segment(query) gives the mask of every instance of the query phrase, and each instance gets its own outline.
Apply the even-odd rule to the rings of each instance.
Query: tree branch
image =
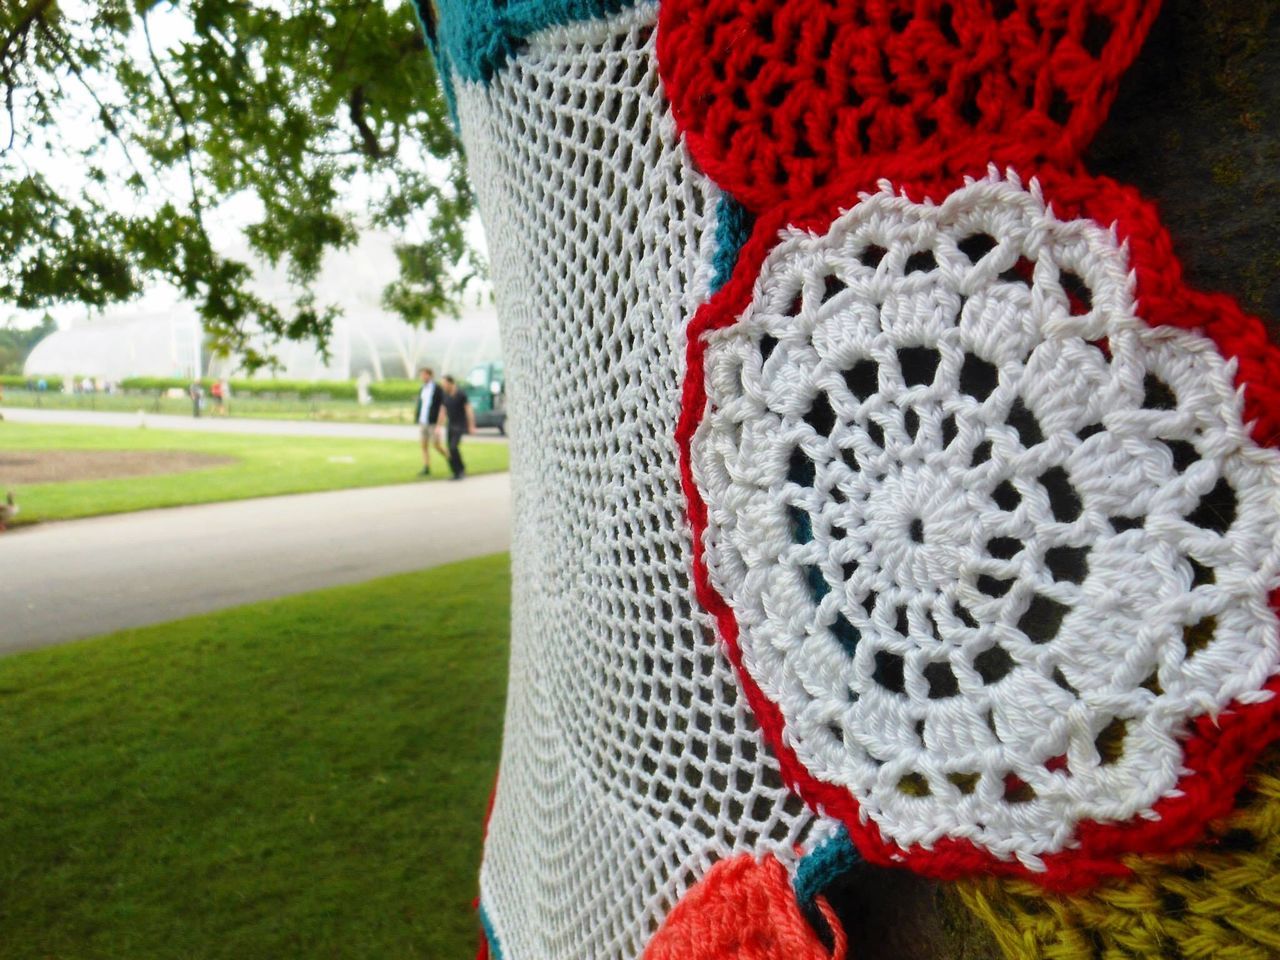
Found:
[[[334,72],[345,70],[347,63],[347,59],[352,43],[356,37],[367,13],[370,3],[366,0],[360,5],[355,25],[349,29],[343,46],[335,59],[334,66]]]
[[[54,0],[32,0],[0,45],[0,74],[5,90],[5,109],[9,121],[10,133],[7,145],[0,152],[5,153],[12,149],[16,140],[16,119],[14,105],[14,98],[18,84],[15,78],[15,63],[9,56],[15,42],[21,40],[24,46],[27,37],[34,26],[43,22],[44,13],[53,5]]]
[[[0,149],[0,153],[6,153],[13,149],[16,139],[16,117],[14,99],[16,88],[7,69],[4,76],[5,94],[5,109],[10,130],[8,141],[4,148]]]
[[[182,132],[184,156],[192,193],[192,204],[197,220],[203,222],[203,206],[201,202],[194,162],[195,146],[187,119],[174,90],[165,73],[153,46],[146,9],[141,9],[140,16],[149,56],[154,70],[165,92],[166,98],[178,119]]]
[[[61,56],[72,74],[79,82],[98,108],[100,117],[105,128],[119,144],[128,163],[135,173],[141,175],[141,171],[134,160],[128,145],[111,115],[110,111],[98,96],[96,91],[71,53],[49,25],[41,21],[37,26],[40,31],[44,33],[50,43]]]
[[[48,9],[54,4],[54,0],[31,0],[26,10],[19,17],[18,21],[0,45],[0,63],[6,58],[13,43],[20,37],[25,36],[37,20],[41,20]],[[5,72],[8,76],[9,70],[6,66]]]
[[[365,112],[365,94],[363,85],[357,85],[352,91],[349,98],[349,115],[359,134],[363,145],[363,152],[367,157],[377,160],[385,159],[391,154],[382,147],[376,134],[369,125]]]

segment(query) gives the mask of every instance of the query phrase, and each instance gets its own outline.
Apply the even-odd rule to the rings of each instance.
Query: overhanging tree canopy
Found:
[[[409,0],[15,0],[0,6],[0,300],[25,309],[69,300],[97,306],[132,298],[152,280],[168,280],[196,305],[216,348],[242,352],[251,368],[269,359],[248,340],[256,329],[272,337],[327,339],[335,312],[308,292],[326,250],[354,242],[360,220],[376,227],[413,228],[419,241],[399,246],[400,277],[383,292],[386,304],[412,322],[425,322],[451,307],[478,266],[463,237],[472,202],[456,141]],[[255,200],[244,235],[251,253],[286,266],[300,293],[285,310],[253,293],[251,266],[217,244],[219,204],[236,195]]]

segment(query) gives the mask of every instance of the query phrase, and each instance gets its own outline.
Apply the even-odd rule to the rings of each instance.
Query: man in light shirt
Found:
[[[429,368],[421,368],[420,373],[421,385],[415,411],[415,422],[419,425],[423,464],[421,475],[425,476],[430,474],[430,451],[433,444],[443,457],[449,456],[440,438],[439,429],[435,425],[439,417],[443,396],[433,380],[433,371]]]

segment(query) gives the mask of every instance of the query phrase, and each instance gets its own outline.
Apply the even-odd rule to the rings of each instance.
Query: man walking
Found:
[[[465,474],[465,467],[460,452],[460,443],[464,434],[474,433],[475,429],[474,411],[468,401],[465,391],[460,389],[452,376],[445,376],[443,383],[444,393],[438,423],[442,428],[447,421],[448,454],[454,480],[461,480]]]
[[[424,367],[420,371],[421,384],[414,416],[415,422],[419,425],[423,464],[421,475],[425,476],[430,474],[430,451],[433,443],[442,455],[448,455],[441,443],[436,424],[441,415],[443,395],[433,381],[433,370]]]

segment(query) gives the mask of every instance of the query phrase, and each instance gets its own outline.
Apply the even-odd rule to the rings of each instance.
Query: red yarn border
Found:
[[[479,921],[478,942],[475,960],[493,960],[489,940],[481,916],[481,898],[479,894],[472,900],[472,909],[476,914]],[[490,822],[493,814],[500,777],[500,772],[495,772],[493,783],[489,794],[483,819],[482,836],[482,841],[487,842]]]
[[[699,601],[714,617],[752,709],[780,763],[784,780],[809,803],[844,822],[863,856],[876,864],[907,866],[922,874],[946,880],[977,872],[1023,876],[1053,890],[1068,892],[1132,873],[1119,858],[1127,854],[1156,854],[1185,846],[1201,838],[1209,821],[1229,813],[1250,766],[1270,742],[1280,737],[1280,676],[1273,676],[1264,688],[1274,694],[1266,703],[1229,705],[1215,718],[1206,715],[1193,719],[1184,750],[1184,766],[1192,771],[1176,784],[1182,795],[1165,797],[1154,805],[1157,821],[1138,818],[1122,823],[1081,822],[1075,829],[1079,847],[1041,856],[1047,870],[1033,872],[1016,860],[1002,860],[968,840],[945,838],[932,846],[903,848],[883,837],[875,823],[860,816],[859,806],[847,789],[813,778],[786,742],[781,710],[765,696],[743,665],[737,623],[730,607],[712,585],[703,552],[708,510],[693,480],[690,446],[707,406],[704,361],[707,332],[732,325],[749,304],[760,267],[784,228],[797,227],[822,234],[861,192],[879,189],[873,181],[845,181],[803,204],[776,208],[761,219],[741,252],[731,280],[695,314],[688,327],[687,367],[676,434],[682,479],[694,541],[694,582]],[[1107,179],[1046,169],[1033,172],[1048,203],[1060,219],[1085,218],[1112,225],[1120,242],[1127,245],[1136,288],[1136,313],[1152,326],[1200,327],[1226,359],[1237,361],[1236,384],[1245,393],[1244,416],[1256,443],[1280,447],[1280,349],[1271,344],[1259,319],[1245,315],[1230,297],[1187,289],[1169,237],[1152,206],[1134,190]],[[897,185],[915,203],[941,199],[964,184],[960,177]],[[1273,608],[1280,612],[1280,588],[1269,597]]]

